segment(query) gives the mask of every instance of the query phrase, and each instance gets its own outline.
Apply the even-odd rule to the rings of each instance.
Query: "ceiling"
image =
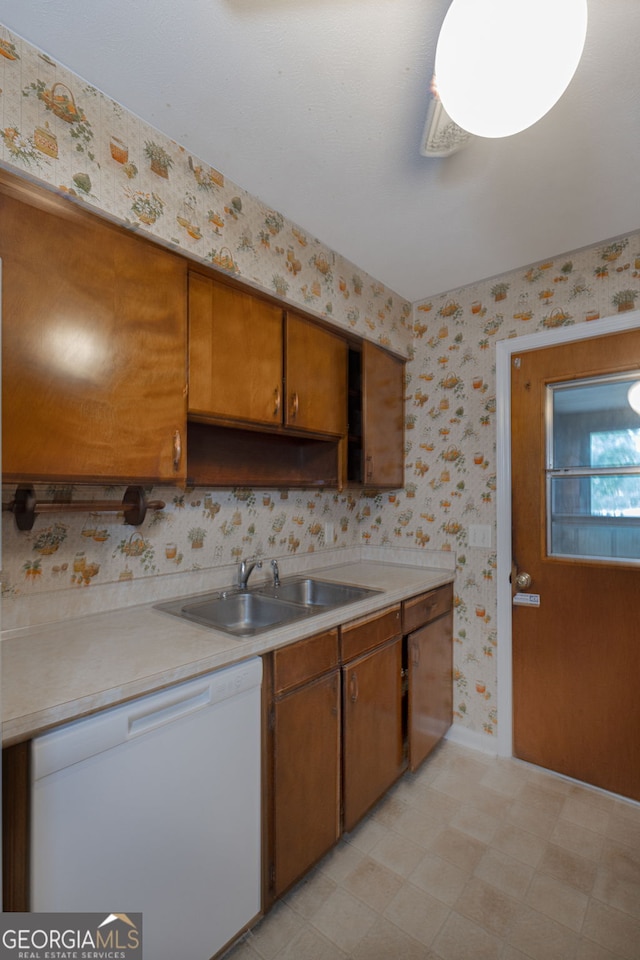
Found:
[[[419,155],[438,33],[450,0],[180,0],[107,0],[0,0],[0,21],[62,63],[404,297],[412,302],[640,228],[640,68],[637,55],[640,20],[639,0],[589,0],[589,27],[584,55],[570,87],[553,110],[529,130],[502,140],[475,138],[459,152],[439,160]],[[522,62],[522,70],[545,70],[544,52],[539,63]]]

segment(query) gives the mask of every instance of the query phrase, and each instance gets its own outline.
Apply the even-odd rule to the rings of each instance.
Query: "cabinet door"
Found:
[[[276,898],[328,851],[339,839],[340,783],[340,676],[337,670],[323,678],[301,687],[274,703],[273,838],[273,894]]]
[[[349,832],[401,774],[403,769],[402,718],[402,639],[397,638],[343,667],[343,829]]]
[[[452,613],[450,612],[408,636],[408,669],[409,675],[408,712],[409,768],[414,771],[444,736],[452,723],[453,697],[452,644],[453,628]]]
[[[185,458],[179,456],[186,428],[186,266],[179,256],[52,197],[46,209],[0,193],[0,256],[3,262],[3,364],[3,470],[5,479],[101,481],[180,481],[186,477]]]
[[[345,340],[325,329],[296,315],[288,314],[286,322],[286,393],[285,424],[293,429],[338,436],[346,434],[347,407],[347,345]]]
[[[404,486],[404,369],[403,361],[366,340],[362,346],[362,416],[363,424],[364,471],[363,483],[393,488]]]
[[[189,413],[197,418],[239,421],[276,426],[282,423],[283,358],[282,353],[282,312],[280,308],[254,296],[192,271],[189,275]]]

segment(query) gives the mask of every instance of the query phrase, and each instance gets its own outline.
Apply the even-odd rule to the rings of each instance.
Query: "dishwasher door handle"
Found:
[[[145,734],[166,724],[190,715],[207,706],[211,703],[211,693],[210,686],[206,685],[200,691],[196,691],[187,697],[181,697],[148,712],[133,714],[128,718],[128,739]]]

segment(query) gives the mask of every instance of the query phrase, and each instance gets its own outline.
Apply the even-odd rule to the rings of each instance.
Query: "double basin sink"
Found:
[[[156,608],[184,619],[204,625],[240,638],[251,637],[271,629],[303,619],[363,599],[381,591],[350,584],[344,584],[307,577],[285,579],[278,585],[273,584],[259,585],[250,589],[234,589],[158,604]]]

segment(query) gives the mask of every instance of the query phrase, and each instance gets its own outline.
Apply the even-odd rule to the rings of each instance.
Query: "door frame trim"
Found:
[[[511,477],[511,359],[514,354],[633,329],[640,329],[640,309],[621,316],[617,315],[554,330],[547,330],[499,341],[496,345],[496,434],[497,526],[496,539],[497,561],[497,689],[498,723],[497,747],[499,756],[513,756],[512,629],[512,609],[510,580],[512,556]]]

